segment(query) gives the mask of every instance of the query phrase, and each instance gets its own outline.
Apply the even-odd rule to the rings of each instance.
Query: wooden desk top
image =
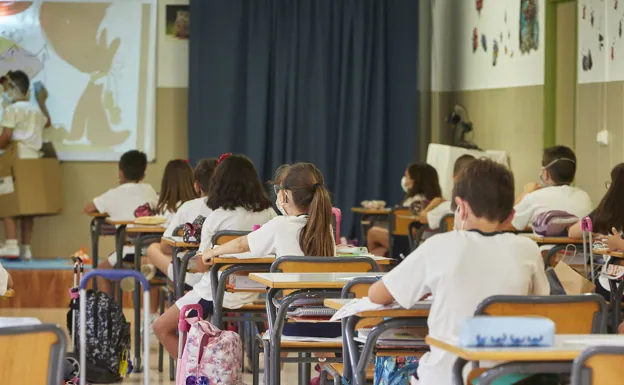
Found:
[[[194,249],[199,248],[200,244],[191,243],[187,243],[182,241],[182,237],[163,237],[162,240],[167,244],[173,247],[182,248],[187,248]]]
[[[424,318],[428,317],[430,310],[431,302],[416,305],[415,309],[395,309],[389,310],[367,311],[356,314],[359,317],[381,317],[404,318],[415,318],[419,317]],[[325,299],[324,304],[326,307],[337,310],[341,309],[345,305],[354,299]]]
[[[603,345],[620,346],[624,346],[624,336],[612,335],[555,335],[555,345],[552,347],[510,347],[502,348],[498,347],[478,348],[463,348],[455,344],[448,343],[427,335],[425,342],[429,345],[452,353],[460,357],[469,361],[528,361],[532,362],[539,361],[572,361],[584,350],[589,347]]]
[[[354,207],[350,210],[354,213],[366,215],[377,216],[384,216],[389,214],[393,210],[390,208],[374,209],[370,209],[362,207]]]
[[[368,257],[373,259],[377,265],[388,265],[392,263],[395,259],[383,257],[364,255],[363,255],[341,254],[343,255],[338,255],[335,257],[341,258],[345,258],[360,257],[360,256],[364,257]]]
[[[249,278],[257,282],[261,283],[270,288],[287,289],[342,289],[347,282],[349,278],[362,277],[371,277],[382,276],[386,273],[380,273],[375,273],[250,273]]]
[[[553,244],[557,245],[562,244],[567,244],[582,245],[584,240],[566,237],[544,237],[530,233],[521,233],[518,235],[527,237],[532,240],[539,244]]]
[[[396,218],[401,220],[405,220],[418,221],[420,218],[420,216],[412,215],[397,215]]]
[[[105,221],[110,224],[118,226],[119,225],[130,225],[135,224],[135,221],[133,220],[116,220],[109,217],[107,217]]]
[[[271,264],[275,261],[275,257],[251,258],[246,258],[224,257],[220,257],[216,258],[213,258],[213,264],[267,264]]]
[[[126,228],[126,232],[129,233],[159,233],[163,234],[166,229],[164,227],[160,226],[135,225],[133,226],[129,226]]]
[[[616,251],[612,250],[610,251],[607,249],[593,249],[593,254],[598,255],[606,255],[618,258],[624,258],[624,252],[620,251]]]
[[[93,213],[89,213],[87,214],[91,217],[98,218],[104,218],[108,217],[108,215],[107,213],[91,212]]]

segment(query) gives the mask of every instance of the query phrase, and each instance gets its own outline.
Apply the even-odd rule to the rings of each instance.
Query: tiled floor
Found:
[[[39,319],[45,323],[49,322],[58,324],[65,328],[66,321],[67,309],[32,309],[22,308],[20,309],[0,309],[0,316],[5,317],[9,316],[20,317],[34,317]],[[158,373],[157,368],[157,355],[158,353],[157,344],[152,344],[152,348],[150,352],[150,384],[159,385],[173,385],[176,381],[169,381],[168,355],[165,356],[165,367],[163,373]],[[297,384],[297,365],[291,364],[285,366],[282,372],[282,384]],[[138,384],[143,384],[143,374],[133,374],[123,381],[123,385]],[[244,379],[245,383],[249,385],[253,383],[251,374],[245,374]],[[125,311],[127,319],[132,319],[132,310]],[[261,374],[261,384],[263,383],[262,372]],[[261,362],[261,368],[264,364]]]

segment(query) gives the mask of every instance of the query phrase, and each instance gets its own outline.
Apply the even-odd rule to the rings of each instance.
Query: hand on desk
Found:
[[[617,230],[614,228],[612,228],[612,234],[608,236],[603,237],[602,241],[605,246],[610,250],[617,250],[621,251],[624,250],[624,241]]]
[[[215,249],[208,249],[203,252],[202,256],[202,260],[205,266],[210,266],[213,264],[213,258],[217,257],[219,255],[216,251]]]

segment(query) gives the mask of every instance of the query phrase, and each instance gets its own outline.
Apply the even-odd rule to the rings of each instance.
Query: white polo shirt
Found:
[[[592,210],[592,203],[588,194],[584,191],[578,188],[567,185],[545,187],[526,195],[515,207],[515,215],[512,224],[515,228],[521,230],[526,228],[532,224],[537,215],[544,212],[555,210],[559,210],[567,212],[581,218],[589,214]]]
[[[485,234],[475,231],[453,231],[433,236],[414,251],[398,266],[383,277],[384,284],[398,303],[405,308],[410,308],[426,294],[433,294],[433,302],[428,320],[429,334],[434,337],[452,343],[459,343],[459,327],[465,319],[473,315],[478,305],[487,298],[494,295],[549,295],[550,289],[543,267],[543,262],[538,246],[528,238],[509,233],[499,233]],[[452,367],[457,356],[431,346],[431,351],[423,356],[418,367],[419,383],[425,385],[452,385]]]
[[[138,207],[147,203],[151,207],[155,207],[158,200],[158,195],[154,189],[150,184],[140,182],[136,183],[131,182],[122,184],[109,190],[103,194],[93,199],[93,203],[100,213],[107,213],[111,219],[118,220],[135,220],[134,212]]]
[[[171,218],[163,235],[165,237],[169,237],[173,236],[173,231],[178,227],[186,223],[191,223],[199,216],[207,217],[212,211],[206,204],[206,197],[201,197],[186,202],[182,204]]]
[[[443,217],[449,214],[453,214],[453,211],[451,209],[451,201],[445,201],[432,210],[427,213],[428,227],[432,230],[436,230],[440,228],[440,223]],[[451,228],[447,230],[452,230]]]
[[[28,101],[19,101],[6,106],[2,115],[1,126],[13,129],[12,140],[18,143],[18,157],[23,159],[30,158],[39,158],[43,140],[43,130],[48,120],[39,107],[35,104]]]

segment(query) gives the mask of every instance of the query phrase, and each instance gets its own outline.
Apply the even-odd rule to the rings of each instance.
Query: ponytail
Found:
[[[322,184],[317,183],[313,185],[313,196],[308,209],[308,220],[305,226],[301,229],[300,238],[300,246],[305,256],[335,256],[335,243],[331,228],[332,218],[332,206],[329,193]]]

